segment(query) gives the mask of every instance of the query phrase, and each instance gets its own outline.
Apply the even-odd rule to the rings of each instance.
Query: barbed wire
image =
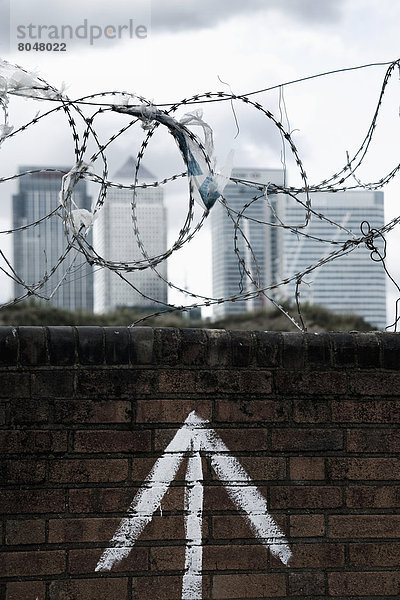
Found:
[[[358,174],[372,143],[387,86],[396,69],[400,69],[400,59],[393,61],[346,68],[310,76],[243,94],[234,94],[227,83],[230,92],[207,92],[170,103],[154,104],[142,96],[122,91],[107,91],[72,99],[37,75],[6,61],[0,61],[0,110],[3,116],[0,126],[0,147],[56,113],[63,113],[70,131],[74,153],[73,166],[67,173],[54,168],[32,169],[0,178],[0,185],[36,173],[58,173],[62,179],[58,207],[30,223],[0,231],[4,236],[33,229],[48,219],[59,218],[64,222],[65,246],[56,263],[46,270],[36,283],[27,283],[1,249],[0,255],[4,262],[0,272],[22,287],[23,293],[2,306],[8,306],[29,297],[51,300],[72,275],[82,269],[78,257],[96,268],[111,270],[142,297],[152,303],[161,305],[159,311],[138,319],[134,324],[142,322],[150,316],[231,302],[246,301],[262,296],[283,312],[299,330],[306,330],[301,308],[299,287],[306,275],[363,246],[370,250],[372,260],[380,263],[400,294],[400,288],[388,271],[386,264],[386,236],[400,221],[399,215],[380,228],[373,228],[364,220],[360,225],[361,236],[313,208],[312,197],[316,192],[329,194],[361,189],[378,190],[392,181],[400,169],[400,162],[378,180],[363,183]],[[284,87],[311,79],[378,66],[386,68],[373,116],[363,140],[351,157],[347,151],[344,167],[317,184],[309,183],[300,153],[293,140],[284,95]],[[256,111],[278,131],[282,145],[281,157],[284,175],[283,186],[271,182],[263,183],[232,176],[231,166],[218,170],[215,163],[212,128],[204,121],[200,110],[185,114],[179,120],[174,116],[177,111],[187,106],[229,101],[233,111],[238,135],[240,130],[233,103],[241,103]],[[200,232],[215,204],[220,205],[233,226],[233,249],[238,265],[238,294],[220,298],[195,293],[169,280],[160,267],[169,257],[191,241]],[[138,218],[138,191],[148,188],[158,188],[182,178],[188,181],[188,206],[185,219],[176,239],[167,250],[153,255],[145,245]],[[333,248],[300,272],[292,273],[278,281],[263,282],[262,269],[247,232],[248,223],[267,228],[279,228]],[[131,191],[132,232],[141,254],[140,258],[127,257],[118,261],[102,256],[89,237],[95,220],[107,200],[107,191],[112,188]],[[184,170],[162,179],[149,182],[140,181],[141,164],[153,136],[160,126],[172,135],[184,163]],[[107,152],[112,143],[133,128],[141,136],[132,185],[110,179]],[[149,269],[170,288],[194,301],[184,305],[175,305],[150,296],[129,278],[129,273]],[[56,105],[15,128],[10,121],[9,105],[15,96]],[[303,211],[303,221],[296,224],[286,223],[275,208],[272,199],[288,197]],[[81,180],[99,185],[97,197],[90,211],[76,205],[74,191]],[[101,143],[97,121],[102,115],[118,113],[128,122]],[[254,195],[237,211],[223,194],[228,183],[248,187]],[[316,218],[330,225],[343,235],[343,239],[319,237],[308,232],[311,218]],[[250,97],[275,89],[279,90],[279,119],[273,112]],[[299,322],[284,308],[277,292],[289,284],[295,285],[294,299]],[[286,186],[286,165],[289,151],[300,175],[301,185],[297,187]],[[257,203],[267,203],[271,217],[270,222],[249,215],[249,209]],[[44,291],[63,262],[70,262],[49,293]],[[195,223],[195,205],[201,206],[202,214]],[[400,318],[398,308],[400,298],[396,303],[395,332]],[[200,127],[203,136],[194,134],[191,127]],[[90,142],[95,148],[87,160]],[[383,241],[384,248],[381,252],[376,244]]]

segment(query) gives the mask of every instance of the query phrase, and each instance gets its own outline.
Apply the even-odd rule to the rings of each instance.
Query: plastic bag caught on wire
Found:
[[[225,169],[223,173],[214,173],[215,164],[212,129],[202,118],[202,111],[185,114],[179,122],[172,117],[155,106],[141,105],[143,106],[114,106],[115,111],[132,115],[142,120],[146,129],[155,121],[166,126],[174,138],[177,144],[186,165],[188,177],[194,193],[194,198],[204,210],[209,211],[223,192],[225,186],[229,180],[230,173]],[[203,144],[198,137],[188,129],[187,125],[196,125],[202,127],[205,140]]]
[[[0,59],[0,100],[6,104],[8,103],[8,95],[11,94],[20,96],[31,97],[38,99],[53,99],[62,97],[62,92],[54,87],[48,84],[35,73],[26,70],[16,65],[11,64],[4,60]]]

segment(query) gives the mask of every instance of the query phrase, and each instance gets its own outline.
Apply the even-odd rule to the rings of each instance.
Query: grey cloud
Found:
[[[9,44],[9,30],[10,8],[10,4],[9,0],[0,0],[0,53],[8,50]]]
[[[160,29],[177,30],[211,28],[218,24],[235,16],[244,16],[262,12],[267,13],[272,11],[281,12],[288,16],[305,22],[322,23],[330,23],[339,21],[346,0],[337,0],[333,3],[319,0],[251,0],[247,2],[240,0],[203,0],[199,2],[195,0],[171,0],[167,3],[163,0],[154,0],[152,4],[152,25],[155,30]]]

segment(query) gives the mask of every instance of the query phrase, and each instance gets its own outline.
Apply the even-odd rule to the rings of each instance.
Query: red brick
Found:
[[[222,516],[216,516],[212,517],[212,533],[214,539],[243,539],[252,537],[252,532],[248,521],[245,516],[237,515],[232,516],[226,515]]]
[[[344,566],[345,560],[344,549],[344,545],[332,543],[309,543],[305,544],[295,543],[291,545],[292,556],[290,560],[290,569],[295,569],[318,568],[323,569]],[[281,568],[282,564],[280,560],[275,557],[271,557],[271,566],[276,568]]]
[[[250,390],[252,394],[270,394],[272,391],[272,374],[268,371],[260,371],[262,370],[255,371],[247,370],[241,371],[240,376],[240,392],[245,393],[249,393]]]
[[[400,480],[400,459],[390,458],[345,458],[341,459],[327,459],[327,469],[332,479],[347,480]]]
[[[224,485],[216,485],[214,486],[208,486],[204,488],[204,510],[209,512],[229,510],[229,511],[238,510],[230,498]]]
[[[99,518],[51,519],[49,522],[49,543],[94,542],[108,542],[114,534],[125,515],[123,517],[113,518]],[[147,540],[185,540],[183,505],[182,507],[182,514],[178,516],[174,516],[157,513],[146,527],[140,537],[140,541]],[[206,531],[207,523],[207,519],[203,519],[204,531]]]
[[[211,546],[208,544],[203,547],[203,569],[206,571],[214,571],[233,570],[237,571],[256,570],[266,571],[267,563],[267,552],[266,547],[260,544],[254,545],[247,545]],[[151,550],[151,569],[155,571],[168,571],[183,570],[185,563],[185,546],[168,546],[166,547],[153,547]]]
[[[293,480],[323,480],[325,477],[325,464],[323,458],[305,457],[292,457],[290,460],[290,478]]]
[[[67,451],[67,433],[58,431],[16,431],[0,431],[0,452],[9,454],[26,453],[54,453]]]
[[[178,571],[184,569],[185,563],[185,546],[170,546],[152,547],[150,550],[150,567],[153,572],[171,571]],[[204,568],[204,561],[203,563],[203,570]]]
[[[5,469],[4,476],[4,480],[6,484],[19,484],[42,483],[46,480],[46,462],[33,459],[29,460],[22,460],[15,460],[5,461],[4,465]]]
[[[380,543],[365,543],[349,544],[350,559],[350,564],[355,566],[364,567],[395,567],[400,568],[400,542],[382,542]]]
[[[104,430],[88,431],[84,431],[79,431],[75,432],[74,449],[77,452],[87,452],[91,453],[102,452],[143,452],[151,450],[151,431],[114,431]]]
[[[358,515],[350,515],[330,516],[328,528],[330,537],[335,538],[400,538],[400,515]]]
[[[166,515],[160,516],[159,512],[146,527],[140,537],[141,540],[158,540],[162,541],[171,540],[185,540],[186,538],[184,527],[184,519],[183,514],[176,516]],[[208,520],[203,518],[203,532],[207,532],[207,524]]]
[[[68,505],[70,513],[89,513],[94,511],[93,503],[93,490],[89,489],[71,489],[69,492],[69,501]]]
[[[240,367],[247,367],[252,363],[255,343],[254,335],[251,331],[231,331],[228,333],[231,343],[231,364]]]
[[[171,511],[175,513],[179,512],[184,506],[184,496],[185,488],[182,486],[178,487],[169,487],[162,500],[159,514],[165,511]],[[208,488],[205,488],[205,493]]]
[[[69,573],[73,575],[86,574],[90,574],[94,573],[97,564],[105,548],[92,548],[88,549],[71,550],[69,553]],[[146,571],[148,567],[148,549],[141,547],[133,547],[129,555],[120,562],[112,567],[113,572],[123,572],[128,571],[131,573]]]
[[[128,508],[137,494],[140,488],[136,487],[130,487],[122,489],[117,488],[110,490],[100,490],[99,497],[97,505],[98,512],[115,512],[119,511],[125,514]],[[161,500],[161,511],[182,511],[184,507],[184,486],[178,487],[170,486]]]
[[[168,576],[159,576],[155,573],[150,577],[138,577],[133,579],[133,599],[138,600],[181,600],[182,596],[182,575]],[[208,576],[203,575],[202,579],[203,589],[203,598],[210,598],[210,584]],[[119,598],[116,600],[124,600]]]
[[[275,376],[277,392],[281,394],[293,394],[297,395],[301,394],[312,395],[341,395],[345,394],[347,389],[346,380],[346,374],[342,372],[328,371],[324,372],[320,371],[309,372],[299,371],[278,371]]]
[[[378,486],[351,486],[346,488],[346,505],[352,508],[397,508],[400,504],[400,486],[390,486],[380,485]]]
[[[50,417],[51,407],[51,401],[45,398],[33,400],[25,399],[15,399],[10,403],[9,414],[9,421],[13,426],[20,425],[28,425],[29,427],[38,424],[48,423]]]
[[[286,597],[285,575],[276,573],[272,574],[268,574],[243,574],[215,575],[213,578],[213,596],[216,600],[246,598],[261,598]]]
[[[174,365],[179,364],[180,360],[181,338],[181,330],[174,328],[155,328],[153,336],[149,339],[149,334],[145,337],[147,348],[147,356],[149,363],[153,360],[157,363],[163,365]],[[143,332],[137,330],[136,327],[131,330],[131,343],[133,340],[134,349],[138,347],[137,340],[143,343],[142,340],[145,335],[145,331],[141,328]],[[152,352],[149,352],[149,341],[152,347]],[[139,349],[138,353],[141,358],[142,353]]]
[[[11,545],[38,544],[45,542],[45,520],[9,520],[6,525],[6,544]]]
[[[349,573],[343,572],[338,572],[328,573],[328,584],[330,595],[335,596],[377,596],[381,597],[386,596],[397,596],[399,591],[400,577],[400,573],[392,572],[366,572],[353,572]]]
[[[148,476],[156,461],[157,457],[154,458],[136,457],[133,459],[132,470],[132,479],[137,482],[142,482]],[[186,479],[187,459],[183,459],[176,475],[174,481],[183,481]],[[203,464],[204,466],[204,459]]]
[[[155,370],[129,369],[112,369],[108,368],[105,370],[91,370],[78,372],[77,383],[77,392],[79,396],[98,397],[123,398],[135,396],[142,394],[150,394],[155,391],[156,375]]]
[[[82,579],[63,581],[53,581],[50,585],[49,600],[125,600],[128,596],[128,578],[107,578],[103,576],[100,578]]]
[[[255,422],[259,423],[268,422],[281,422],[287,420],[289,412],[288,402],[282,399],[276,400],[264,399],[260,400],[243,398],[244,399],[216,400],[216,415],[215,420],[218,422],[236,423],[245,422]]]
[[[274,450],[295,452],[302,451],[330,451],[343,449],[343,434],[340,430],[320,429],[308,429],[275,429],[271,435],[271,443]]]
[[[73,424],[100,423],[130,423],[132,418],[131,405],[131,401],[115,400],[82,399],[80,398],[76,400],[73,399],[61,401],[55,401],[54,406],[54,417],[55,423],[69,423]]]
[[[41,600],[45,598],[45,583],[40,581],[27,581],[23,582],[8,582],[6,585],[6,600]]]
[[[96,512],[102,513],[105,512],[116,512],[120,511],[125,512],[129,506],[137,492],[137,489],[117,488],[107,488],[98,490],[98,500],[96,504]]]
[[[49,519],[49,543],[82,542],[108,542],[121,522],[121,518],[86,518],[64,519]]]
[[[324,515],[320,514],[308,515],[310,514],[298,514],[294,515],[290,515],[290,537],[320,537],[325,535],[325,526]]]
[[[180,330],[180,347],[177,348],[179,355],[181,364],[186,365],[204,365],[207,360],[208,349],[207,338],[207,334],[206,330],[185,328]]]
[[[217,511],[233,511],[237,512],[238,508],[230,498],[228,494],[228,486],[222,484],[217,485],[204,485],[204,510],[214,514]],[[262,486],[257,486],[257,488],[264,497],[267,498],[267,488]],[[181,488],[173,488],[176,490]]]
[[[227,515],[221,516],[216,516],[212,517],[212,530],[214,539],[245,539],[247,538],[254,539],[254,535],[248,520],[247,520],[245,515],[238,515],[236,514],[231,516]],[[282,515],[276,515],[272,517],[284,533],[286,532],[286,516]]]
[[[347,433],[347,448],[349,452],[355,452],[400,453],[400,430],[396,429],[371,429],[350,429]]]
[[[227,446],[231,452],[242,451],[260,451],[268,449],[268,430],[264,429],[255,429],[241,428],[239,429],[216,429],[217,434]],[[176,433],[176,429],[161,429],[156,431],[155,442],[155,450],[164,450]]]
[[[0,426],[1,426],[5,425],[6,421],[6,407],[4,403],[0,403]]]
[[[342,422],[355,423],[400,423],[400,404],[398,400],[391,401],[387,400],[383,401],[369,401],[364,399],[361,401],[354,401],[332,402],[332,418],[333,422],[344,423]],[[396,387],[391,391],[395,394]]]
[[[29,397],[30,391],[30,378],[28,373],[18,373],[9,371],[5,373],[0,373],[0,398],[25,398]]]
[[[350,390],[355,393],[364,396],[393,396],[400,387],[400,373],[373,371],[374,372],[349,373],[349,382]],[[400,417],[400,409],[398,408],[397,412]]]
[[[289,573],[289,594],[295,596],[300,596],[308,599],[309,597],[316,596],[326,597],[325,592],[325,579],[323,573],[315,572],[311,572]]]
[[[240,369],[218,370],[213,369],[198,373],[196,389],[201,393],[214,393],[225,394],[238,393],[269,394],[272,392],[272,377],[270,371],[258,370],[257,371]]]
[[[31,392],[32,398],[50,398],[71,397],[74,392],[74,373],[71,371],[53,369],[52,371],[37,371],[31,375]]]
[[[60,574],[65,572],[65,552],[60,550],[58,551],[36,551],[32,550],[28,552],[4,552],[0,553],[0,571],[3,577],[20,577],[27,576],[53,575]]]
[[[285,479],[286,477],[286,462],[284,458],[278,457],[260,457],[238,457],[237,460],[253,481],[258,481],[262,480],[269,481]],[[213,480],[220,480],[213,470],[212,474]]]
[[[182,393],[192,393],[195,391],[196,381],[196,372],[189,370],[168,370],[168,371],[159,371],[158,388],[159,392],[179,394]]]
[[[3,490],[0,496],[0,513],[11,514],[60,513],[64,512],[66,506],[65,499],[65,490]]]
[[[73,460],[55,460],[50,463],[49,472],[49,480],[54,482],[63,483],[112,482],[118,482],[126,480],[128,473],[128,463],[126,459],[108,459],[104,460],[96,459],[77,459]]]
[[[186,398],[181,400],[177,399],[173,400],[156,400],[152,399],[146,400],[138,400],[137,405],[137,414],[136,421],[139,423],[159,423],[163,422],[168,423],[175,423],[182,425],[190,413],[195,410],[198,415],[204,419],[210,419],[212,414],[212,405],[211,401],[205,400],[191,400]]]
[[[342,493],[341,488],[330,486],[294,486],[292,487],[282,486],[271,487],[270,496],[270,506],[275,509],[280,508],[332,508],[342,506]]]
[[[293,418],[295,422],[302,423],[326,423],[330,421],[330,402],[327,400],[319,398],[300,398],[293,401]]]
[[[235,545],[231,544],[226,546],[204,546],[204,551],[203,568],[206,570],[213,570],[219,572],[226,570],[244,571],[249,570],[265,571],[267,567],[268,552],[265,546],[261,544],[249,545]]]
[[[196,378],[196,385],[195,389],[202,394],[206,394],[210,393],[214,394],[233,393],[239,393],[241,386],[240,379],[241,375],[241,371],[232,369],[226,370],[209,369],[209,370],[198,372]]]

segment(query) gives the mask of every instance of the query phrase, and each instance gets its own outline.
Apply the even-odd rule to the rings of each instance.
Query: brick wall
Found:
[[[0,600],[180,600],[186,554],[184,498],[187,457],[182,462],[151,522],[146,526],[127,557],[107,572],[94,569],[145,479],[192,410],[208,423],[205,430],[213,429],[267,501],[270,516],[285,535],[293,555],[287,565],[271,554],[249,525],[248,519],[228,495],[229,482],[222,482],[211,466],[212,452],[200,450],[204,481],[202,599],[328,598],[400,598],[400,342],[397,334],[289,334],[134,328],[1,328],[0,333],[0,446],[2,454]]]

